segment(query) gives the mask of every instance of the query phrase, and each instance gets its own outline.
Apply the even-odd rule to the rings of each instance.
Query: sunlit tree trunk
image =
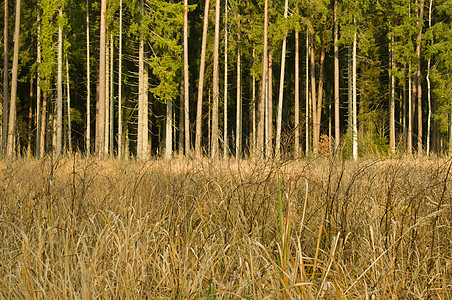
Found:
[[[409,64],[408,69],[408,123],[407,144],[407,150],[408,154],[412,154],[412,139],[413,131],[412,133],[413,127],[412,121],[413,117],[413,113],[412,110],[413,106],[412,99],[412,87],[411,68],[411,64]]]
[[[273,136],[273,59],[272,52],[273,51],[269,50],[268,61],[267,81],[266,92],[267,95],[266,100],[266,118],[265,116],[266,122],[265,148],[266,158],[271,158],[273,154],[273,146],[272,142]]]
[[[317,99],[316,95],[317,95],[316,91],[315,70],[315,59],[314,38],[314,34],[310,34],[310,43],[309,47],[310,55],[310,66],[311,70],[310,74],[311,78],[310,77],[311,85],[311,98],[312,116],[313,138],[313,149],[314,153],[318,153],[318,138],[319,134],[317,131],[318,126],[317,125],[317,103],[316,99]]]
[[[212,118],[212,123],[211,158],[217,158],[219,150],[218,141],[219,136],[218,119],[219,95],[219,41],[220,19],[220,0],[216,0],[215,26],[214,56],[213,71],[213,95]]]
[[[237,92],[237,99],[236,122],[236,157],[237,159],[241,158],[242,154],[242,99],[241,88],[242,90],[241,83],[241,51],[240,47],[238,47],[237,52],[237,88],[236,86]]]
[[[105,153],[108,154],[109,152],[109,131],[110,117],[109,113],[110,107],[110,56],[110,43],[107,39],[106,44],[106,71],[105,69],[106,77],[106,88],[105,95],[106,93],[105,102],[105,135],[104,133],[105,141],[104,145],[105,147]]]
[[[16,106],[17,88],[18,66],[19,54],[20,32],[20,24],[21,2],[20,0],[16,0],[15,26],[14,41],[13,68],[12,69],[11,94],[8,129],[7,150],[7,157],[11,157],[13,156],[15,137],[16,115]]]
[[[56,147],[55,151],[57,156],[62,153],[63,131],[63,87],[62,89],[63,83],[63,44],[63,30],[61,24],[61,20],[63,17],[63,8],[61,5],[59,8],[59,16],[60,20],[58,28],[58,61],[57,66],[58,64],[57,79],[57,110],[56,141]]]
[[[202,155],[202,107],[204,80],[205,60],[206,54],[207,34],[209,14],[209,8],[210,0],[206,0],[205,2],[204,19],[203,28],[202,45],[200,62],[200,66],[198,86],[197,111],[196,123],[195,150],[196,154],[198,157]]]
[[[120,0],[120,14],[119,37],[119,51],[118,56],[119,54],[118,65],[118,152],[117,154],[120,159],[123,155],[123,139],[122,116],[122,37],[123,23],[122,25],[123,19],[123,5],[122,0]]]
[[[40,13],[38,9],[37,15],[38,13],[37,22],[37,66],[38,64],[37,73],[37,83],[36,92],[37,96],[36,111],[37,116],[36,119],[36,155],[38,158],[41,157],[41,149],[40,145],[41,133],[41,120],[42,116],[41,112],[41,85],[40,80],[41,75],[39,70],[39,66],[41,63],[41,34]]]
[[[6,149],[7,136],[8,112],[8,98],[9,90],[8,92],[9,86],[9,69],[8,64],[9,66],[8,49],[8,28],[9,24],[8,19],[9,19],[8,8],[8,0],[4,0],[4,38],[3,36],[4,43],[4,53],[3,86],[3,96],[2,119],[2,130],[1,153],[5,155]],[[39,18],[39,14],[38,17],[38,36],[39,34],[39,23],[40,25]]]
[[[96,151],[99,156],[103,156],[105,151],[105,112],[106,90],[106,76],[105,72],[106,68],[106,25],[105,21],[106,7],[106,0],[101,0],[101,11],[100,34],[99,75],[99,96],[97,101],[96,110]]]
[[[251,152],[250,150],[251,156],[255,156],[256,154],[257,140],[257,130],[256,125],[257,121],[256,116],[256,77],[254,73],[252,75],[252,111],[251,115],[252,119],[252,135]],[[252,54],[253,58],[253,64],[255,60],[255,48],[253,44],[253,50]]]
[[[430,78],[431,62],[431,58],[428,59],[427,68],[427,73],[426,77],[427,83],[428,111],[427,124],[427,130],[426,151],[427,157],[430,153],[430,148],[431,126],[431,114],[432,110],[431,105],[431,85]],[[428,19],[429,25],[429,29],[431,28],[432,12],[432,5],[433,1],[431,0],[429,2],[429,15]],[[433,40],[432,43],[433,45]]]
[[[184,0],[184,37],[183,35],[184,43],[184,102],[184,116],[181,116],[181,119],[184,118],[184,130],[185,136],[184,140],[185,148],[185,155],[189,155],[191,151],[190,136],[189,108],[189,68],[188,57],[189,59],[188,52],[188,0]]]
[[[89,12],[89,0],[87,0],[86,24],[86,32],[87,38],[86,36],[87,54],[86,60],[87,68],[87,90],[86,117],[86,147],[86,153],[89,155],[91,152],[91,99],[90,68],[90,45]]]
[[[356,160],[358,159],[358,143],[357,120],[357,88],[356,84],[357,78],[357,63],[356,59],[357,53],[357,37],[356,20],[354,20],[355,26],[353,45],[352,71],[352,82],[353,88],[352,86],[353,92],[352,98],[353,114],[353,118],[352,122],[353,126],[353,159]]]
[[[109,66],[110,74],[110,91],[109,93],[110,103],[109,105],[110,111],[106,113],[109,113],[109,151],[110,155],[113,155],[114,139],[113,130],[114,132],[114,72],[113,68],[114,60],[114,48],[113,33],[111,33],[110,38],[110,62]]]
[[[294,118],[295,118],[294,122],[295,130],[294,134],[295,138],[294,149],[294,157],[298,159],[300,152],[300,114],[299,116],[300,108],[299,83],[300,78],[299,77],[299,31],[295,29],[295,84],[294,89],[295,87],[294,96],[295,96],[294,103],[295,114]]]
[[[281,140],[282,118],[283,97],[284,87],[285,64],[287,34],[285,34],[283,41],[281,59],[280,83],[279,89],[279,93],[277,119],[277,123],[276,146],[276,158],[280,160],[281,154]],[[287,18],[288,14],[288,0],[285,0],[284,18]]]
[[[338,0],[334,0],[334,13],[333,11],[334,16],[334,51],[334,101],[335,131],[335,145],[336,151],[339,147],[340,143],[340,97],[339,74],[339,50],[338,45],[339,28],[338,23],[337,12]]]
[[[147,69],[145,65],[145,40],[143,32],[140,32],[139,51],[139,82],[138,125],[137,157],[140,159],[144,159],[147,157],[148,153],[147,149],[148,145],[148,95],[147,91],[148,87],[147,79],[148,81]],[[141,11],[144,16],[145,13],[144,2],[145,1],[141,0]],[[172,114],[172,108],[171,111]]]
[[[306,135],[306,140],[305,153],[308,154],[310,150],[310,114],[311,108],[310,109],[309,87],[309,33],[307,29],[306,34],[306,53],[305,64],[306,68],[305,81],[306,79],[305,88],[305,99],[306,105],[305,103],[306,109],[305,117]]]
[[[224,142],[223,155],[226,160],[228,153],[228,122],[227,115],[228,109],[227,111],[228,95],[228,32],[227,28],[228,24],[228,5],[226,0],[225,6],[224,31],[224,41],[225,45],[224,50],[224,60],[225,58],[224,67],[224,107],[223,111],[224,115],[224,129],[223,138]]]
[[[396,67],[395,63],[396,63],[395,59],[394,46],[394,36],[391,36],[390,53],[390,58],[391,62],[390,64],[391,68],[390,81],[391,82],[390,89],[390,116],[389,121],[390,141],[390,149],[391,153],[395,154],[395,76],[393,73]]]
[[[419,31],[417,37],[416,49],[417,65],[416,73],[415,78],[415,82],[417,94],[418,116],[418,154],[422,154],[423,148],[422,138],[423,136],[423,131],[422,124],[423,126],[422,113],[422,96],[421,73],[421,46],[422,42],[423,20],[424,6],[425,0],[420,0],[417,23],[418,29]]]
[[[172,150],[173,130],[173,100],[171,99],[167,99],[166,112],[165,143],[165,158],[169,160],[172,156]]]
[[[258,113],[257,136],[257,144],[256,155],[262,159],[264,152],[264,146],[265,114],[265,104],[267,97],[267,82],[268,60],[268,39],[268,0],[264,0],[264,35],[263,40],[263,70],[261,82],[261,95],[259,105]]]
[[[68,128],[68,151],[72,153],[72,136],[71,117],[71,107],[70,88],[70,83],[69,78],[70,80],[69,73],[69,66],[67,52],[66,55],[66,76],[67,96],[67,108]]]
[[[32,76],[30,79],[30,84],[29,89],[30,87],[29,96],[29,105],[28,114],[27,143],[27,156],[30,157],[32,153],[32,146],[31,148],[32,141],[32,137],[33,111],[33,100],[34,96],[33,91],[33,87],[34,81]]]

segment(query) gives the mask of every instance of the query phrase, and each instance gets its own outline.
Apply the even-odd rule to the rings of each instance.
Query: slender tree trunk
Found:
[[[390,90],[390,116],[389,121],[390,141],[390,150],[393,155],[395,152],[395,77],[394,72],[396,67],[394,44],[394,36],[391,36],[390,49],[390,67],[391,71],[390,78],[391,83]]]
[[[110,55],[110,42],[108,39],[106,42],[106,71],[105,69],[106,77],[106,88],[105,95],[106,93],[105,110],[105,128],[104,126],[105,132],[104,136],[105,138],[105,153],[108,154],[109,152],[109,131],[110,117],[109,113],[110,109]]]
[[[37,26],[37,65],[38,65],[36,78],[37,82],[37,87],[36,92],[37,96],[36,111],[37,116],[36,119],[36,148],[35,152],[37,157],[40,158],[41,156],[40,142],[41,134],[41,116],[42,118],[41,109],[41,86],[40,82],[41,76],[40,72],[39,67],[41,63],[41,34],[40,13],[38,9]],[[41,5],[39,3],[38,7]]]
[[[47,96],[45,93],[43,96],[42,106],[41,111],[42,111],[41,122],[41,131],[39,132],[40,136],[40,157],[44,157],[46,149],[46,138],[45,140],[47,129],[47,117],[48,119],[47,112]]]
[[[184,140],[185,148],[185,155],[187,156],[191,153],[190,132],[189,107],[189,66],[188,57],[189,59],[188,50],[188,0],[184,0],[184,60],[184,117],[181,116],[181,119],[184,118],[184,128],[185,136]]]
[[[311,80],[311,102],[312,112],[313,134],[313,149],[314,153],[318,153],[318,138],[319,134],[317,131],[318,126],[317,125],[317,105],[316,88],[315,83],[316,85],[315,76],[315,59],[314,38],[314,34],[311,34],[310,37],[310,48],[309,46],[310,54]]]
[[[144,37],[143,32],[140,32],[139,53],[139,85],[138,126],[137,157],[140,159],[145,159],[147,156],[147,149],[148,117],[147,119],[148,105],[147,92],[146,81],[145,58],[145,41]],[[141,0],[141,11],[144,16],[145,13],[144,2],[145,1]],[[172,114],[172,108],[171,111]]]
[[[89,156],[91,152],[91,99],[90,68],[90,45],[89,12],[89,0],[87,0],[86,27],[86,32],[87,38],[86,42],[87,46],[87,55],[86,59],[87,69],[87,93],[86,114],[87,114],[86,118],[86,152]]]
[[[412,121],[413,116],[412,107],[413,109],[412,96],[412,87],[411,70],[411,66],[409,63],[408,72],[408,125],[407,144],[407,148],[408,154],[412,154],[412,139],[413,131],[412,133],[413,127]]]
[[[122,115],[122,34],[123,26],[122,22],[123,16],[123,5],[122,0],[120,0],[120,14],[119,37],[119,51],[118,56],[119,54],[118,65],[118,151],[117,156],[122,159],[123,153],[123,138]]]
[[[219,41],[220,19],[220,0],[216,0],[215,26],[214,56],[213,73],[213,96],[212,119],[212,139],[211,158],[217,158],[219,150],[218,141],[219,136],[218,119],[219,93]]]
[[[109,66],[110,74],[110,103],[109,105],[110,111],[106,113],[109,113],[109,149],[110,155],[113,155],[114,139],[113,130],[114,132],[114,73],[113,69],[114,59],[114,48],[113,33],[111,33],[110,38],[110,62]]]
[[[305,120],[306,132],[306,144],[305,148],[306,155],[309,153],[310,149],[310,110],[309,87],[309,32],[307,29],[306,34],[306,56],[305,61],[306,71],[305,78],[306,76],[305,90],[306,112]]]
[[[294,122],[295,130],[294,134],[295,138],[294,151],[294,157],[298,159],[300,152],[300,114],[299,116],[300,108],[299,83],[300,78],[299,77],[299,59],[300,61],[299,52],[299,31],[295,29],[295,85],[295,89],[294,93],[295,95],[294,104],[295,114],[294,118],[295,118]]]
[[[357,64],[356,60],[357,50],[357,37],[356,20],[354,20],[355,26],[353,45],[352,78],[353,100],[352,98],[353,114],[353,118],[352,122],[353,126],[353,156],[354,160],[358,160],[358,143],[357,120],[357,88],[356,84],[357,78]]]
[[[105,72],[106,68],[106,25],[105,21],[106,9],[106,0],[101,0],[101,11],[100,34],[100,38],[99,71],[99,96],[97,101],[96,110],[96,151],[99,156],[103,156],[105,151],[105,112],[106,90],[106,76]]]
[[[431,126],[431,115],[432,111],[431,106],[431,89],[430,76],[431,64],[431,60],[429,57],[427,65],[427,73],[426,77],[427,83],[427,87],[428,107],[427,128],[426,152],[427,156],[430,154],[430,148]],[[429,29],[431,28],[432,10],[432,5],[433,1],[431,0],[429,2],[429,15],[428,19],[429,25]],[[432,44],[433,46],[433,42],[432,40]]]
[[[236,157],[237,159],[241,158],[242,154],[242,111],[241,78],[241,50],[239,46],[238,45],[237,54],[237,88],[236,86],[237,92],[237,100],[236,123]],[[239,40],[240,42],[240,37]]]
[[[11,95],[9,117],[7,147],[7,157],[11,157],[13,156],[15,136],[16,114],[16,106],[17,88],[18,66],[19,54],[20,32],[20,24],[21,2],[20,0],[16,0],[15,26],[14,41],[13,68],[12,66]]]
[[[268,39],[268,0],[264,0],[264,26],[263,57],[263,72],[261,82],[261,97],[259,105],[259,109],[257,131],[257,155],[262,159],[264,152],[264,135],[265,123],[264,125],[265,117],[265,104],[267,97],[267,81],[268,59]]]
[[[33,100],[34,96],[33,91],[33,87],[34,81],[32,76],[30,79],[30,84],[29,103],[29,107],[27,135],[27,155],[29,158],[32,154],[32,146],[31,148],[32,141],[32,137],[33,111]]]
[[[251,152],[250,150],[251,156],[255,156],[256,154],[257,141],[256,114],[256,77],[254,73],[252,75],[252,128],[252,135]],[[253,65],[255,61],[255,47],[253,44],[253,50],[252,54],[253,58]]]
[[[286,49],[287,37],[287,33],[286,33],[283,40],[281,59],[280,83],[279,91],[278,108],[277,124],[276,145],[276,158],[279,159],[281,158],[281,139],[282,117],[283,98],[284,86],[285,64]],[[288,18],[288,0],[285,0],[284,18]]]
[[[171,99],[167,99],[166,121],[166,126],[165,135],[166,133],[165,140],[165,158],[167,159],[171,159],[172,155],[172,151],[173,127],[173,100]]]
[[[224,41],[225,45],[224,52],[225,61],[224,74],[224,111],[223,109],[224,117],[224,129],[223,138],[224,142],[223,155],[226,160],[228,153],[228,121],[227,117],[228,89],[228,33],[227,29],[228,23],[227,24],[228,18],[228,5],[226,0],[225,5],[225,14],[224,23],[225,21],[224,30]]]
[[[418,116],[418,154],[422,154],[423,148],[422,138],[423,136],[423,131],[422,124],[423,126],[422,113],[422,96],[421,73],[421,46],[422,42],[423,20],[424,6],[425,0],[420,0],[420,4],[419,8],[417,24],[419,32],[417,36],[416,53],[417,61],[417,68],[415,78],[415,83],[417,86],[417,92]]]
[[[317,106],[316,111],[317,114],[315,118],[316,122],[315,124],[316,128],[315,130],[316,134],[314,137],[314,142],[318,152],[318,147],[320,135],[321,124],[321,120],[323,101],[323,95],[324,73],[325,51],[325,46],[322,44],[320,56],[319,75],[318,89],[317,96],[318,97],[316,103]]]
[[[67,103],[68,131],[68,151],[72,153],[72,140],[71,115],[71,103],[70,92],[69,69],[68,56],[66,52],[66,76],[67,96]]]
[[[266,128],[265,133],[266,131],[265,143],[266,157],[271,158],[273,154],[273,147],[272,143],[273,135],[273,59],[272,52],[273,51],[269,50],[268,61],[268,71],[266,93],[267,94],[266,101],[266,113],[265,117],[266,121]]]
[[[197,111],[196,124],[195,149],[196,154],[199,158],[202,154],[202,110],[204,79],[205,60],[206,54],[207,33],[208,27],[209,12],[209,8],[210,0],[205,0],[204,20],[203,29],[202,44],[200,64],[199,80],[198,85]]]
[[[8,0],[5,0],[4,3],[4,58],[3,81],[3,99],[2,122],[2,138],[1,153],[5,155],[6,149],[7,136],[8,112],[8,104],[9,74],[8,67],[9,63],[8,52],[8,28],[9,24],[8,19],[9,21],[8,6]],[[38,28],[39,26],[39,20],[38,22]]]
[[[339,51],[338,44],[339,28],[338,23],[337,12],[338,0],[335,0],[334,3],[334,102],[335,110],[334,108],[335,124],[335,145],[336,151],[339,147],[340,143],[340,97],[339,74]]]
[[[63,134],[63,91],[62,87],[63,83],[63,49],[63,30],[61,24],[61,20],[63,17],[63,8],[64,7],[60,6],[59,11],[59,16],[60,20],[58,28],[58,55],[57,88],[57,122],[56,135],[57,133],[56,142],[56,147],[55,151],[57,156],[61,155],[62,151]]]

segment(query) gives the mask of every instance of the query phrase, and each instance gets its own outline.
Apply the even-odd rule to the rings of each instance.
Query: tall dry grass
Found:
[[[329,158],[283,162],[279,164],[273,161],[240,161],[152,160],[144,162],[109,160],[101,161],[89,158],[74,157],[58,160],[29,160],[1,161],[0,173],[0,299],[46,299],[50,298],[85,299],[105,298],[140,299],[238,299],[452,299],[452,187],[451,160],[441,159],[362,160],[357,163]]]

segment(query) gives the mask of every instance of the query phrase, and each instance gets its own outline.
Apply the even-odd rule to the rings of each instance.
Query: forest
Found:
[[[310,154],[341,152],[343,156],[356,158],[368,154],[443,154],[452,150],[452,0],[260,0],[246,1],[234,0],[212,1],[114,0],[86,1],[64,0],[4,0],[3,29],[3,78],[1,108],[1,148],[3,156],[44,156],[49,153],[60,154],[70,152],[123,157],[134,156],[141,159],[156,156],[170,157],[174,155],[221,157],[299,157]]]

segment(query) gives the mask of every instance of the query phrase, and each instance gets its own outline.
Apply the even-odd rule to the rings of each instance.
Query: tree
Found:
[[[86,115],[86,139],[85,150],[88,155],[91,153],[91,112],[90,114],[91,108],[91,93],[90,88],[91,90],[90,77],[91,77],[90,70],[90,32],[89,9],[89,0],[87,0],[86,3],[86,48],[87,46],[86,55],[86,64],[87,72],[86,76],[87,84],[86,88],[87,90]]]
[[[56,150],[56,155],[60,155],[62,151],[63,133],[63,92],[62,85],[63,77],[62,79],[63,73],[63,23],[62,25],[63,19],[63,3],[60,3],[59,9],[58,30],[58,68],[57,91],[57,136],[56,147],[55,152]]]
[[[204,79],[205,60],[206,54],[207,36],[209,13],[209,8],[210,0],[206,0],[205,3],[204,16],[201,53],[200,64],[198,87],[197,108],[196,127],[195,148],[196,154],[198,157],[202,155],[202,111]]]
[[[213,71],[213,95],[212,118],[212,123],[211,156],[212,158],[216,158],[219,150],[218,141],[219,136],[218,131],[218,117],[219,95],[219,41],[220,19],[220,0],[216,0],[215,26],[214,56]]]
[[[96,105],[96,152],[99,156],[103,156],[105,152],[105,113],[106,91],[106,73],[105,75],[106,67],[106,8],[107,10],[106,0],[101,0],[100,34],[99,59],[99,94]]]
[[[21,4],[21,0],[16,0],[15,26],[14,39],[14,46],[13,63],[12,72],[11,91],[11,95],[9,117],[7,147],[7,157],[12,157],[13,155],[15,140],[16,118],[17,79],[18,75],[19,46],[20,42],[20,24]]]
[[[337,150],[340,143],[340,100],[339,77],[339,51],[338,42],[339,30],[337,13],[338,7],[338,0],[334,0],[334,6],[333,10],[334,18],[333,23],[334,21],[334,102],[335,108],[334,112],[335,120],[335,146]]]
[[[183,39],[184,53],[184,109],[184,125],[185,139],[184,137],[185,143],[185,155],[189,155],[191,150],[190,147],[190,131],[189,108],[189,65],[188,56],[189,58],[188,49],[188,0],[184,0],[184,35]]]
[[[2,125],[2,129],[1,154],[5,154],[6,149],[7,135],[7,131],[8,117],[7,119],[8,111],[8,89],[9,85],[8,80],[9,76],[8,67],[9,63],[8,52],[8,23],[9,25],[8,18],[9,20],[8,11],[8,0],[5,0],[4,3],[4,58],[3,81],[3,90]]]
[[[264,28],[262,61],[263,67],[261,82],[261,93],[259,105],[258,110],[257,138],[257,149],[256,149],[258,157],[263,157],[264,153],[264,134],[265,108],[266,100],[268,96],[268,92],[267,88],[268,80],[267,74],[268,68],[268,58],[267,54],[268,50],[268,0],[264,0]]]

